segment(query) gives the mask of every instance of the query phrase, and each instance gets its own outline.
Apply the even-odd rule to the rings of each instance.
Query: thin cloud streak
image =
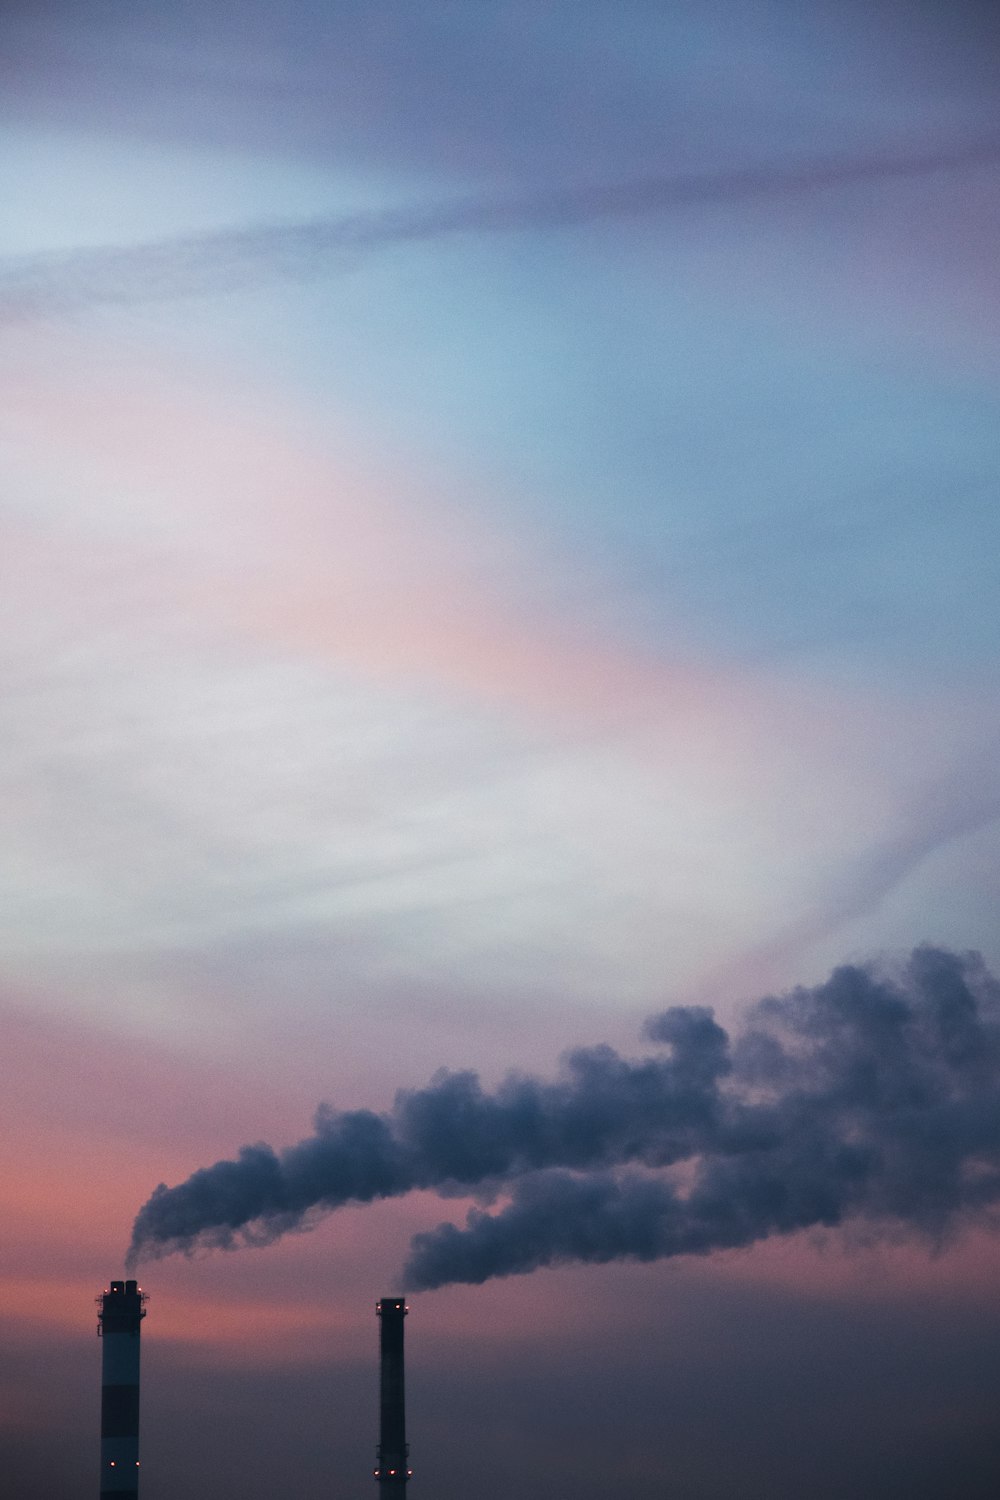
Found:
[[[429,241],[464,233],[495,234],[567,227],[608,219],[646,218],[686,207],[798,196],[852,185],[1000,166],[1000,138],[987,138],[938,150],[901,155],[876,153],[861,157],[822,158],[713,172],[663,175],[629,182],[581,186],[511,199],[476,197],[283,224],[253,226],[124,246],[104,246],[10,260],[0,266],[0,326],[56,318],[103,306],[128,306],[253,290],[275,283],[308,280],[353,268],[359,256],[398,244]]]
[[[962,765],[959,773],[925,789],[922,797],[903,814],[895,831],[871,844],[831,885],[818,907],[780,930],[771,940],[741,955],[738,966],[741,975],[780,971],[781,964],[798,960],[812,945],[829,939],[851,923],[880,908],[928,859],[1000,820],[1000,791],[995,774],[996,748],[992,745]],[[716,974],[705,981],[706,993],[721,978]]]

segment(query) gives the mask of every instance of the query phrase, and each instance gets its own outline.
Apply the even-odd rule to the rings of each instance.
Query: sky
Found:
[[[0,1278],[0,1461],[23,1500],[96,1493],[100,1365],[93,1298],[132,1262],[150,1298],[143,1333],[143,1500],[369,1494],[377,1427],[377,1297],[405,1293],[413,1495],[491,1500],[640,1491],[676,1500],[987,1499],[1000,1487],[1000,1136],[999,448],[1000,23],[990,5],[919,0],[283,0],[9,0],[0,13],[0,715],[0,1003],[4,1044]]]

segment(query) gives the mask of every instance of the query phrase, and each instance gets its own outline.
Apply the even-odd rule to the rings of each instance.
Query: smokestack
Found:
[[[99,1296],[98,1334],[103,1340],[102,1383],[100,1500],[124,1500],[138,1495],[139,1471],[138,1435],[139,1429],[140,1324],[145,1315],[146,1297],[135,1280],[111,1282],[108,1290]]]
[[[375,1308],[380,1321],[380,1440],[377,1452],[377,1466],[374,1471],[375,1477],[386,1496],[405,1496],[405,1486],[412,1472],[408,1466],[408,1449],[405,1432],[404,1361],[404,1319],[408,1311],[404,1297],[387,1297],[379,1300]]]

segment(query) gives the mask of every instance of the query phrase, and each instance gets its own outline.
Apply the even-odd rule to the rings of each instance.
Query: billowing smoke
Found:
[[[671,1055],[629,1062],[608,1047],[575,1050],[566,1057],[564,1077],[553,1083],[513,1074],[492,1094],[484,1093],[474,1072],[440,1073],[426,1089],[398,1094],[391,1114],[319,1108],[313,1135],[278,1154],[267,1144],[244,1146],[235,1160],[217,1162],[172,1189],[160,1184],[136,1218],[129,1261],[199,1248],[265,1244],[349,1202],[367,1202],[423,1188],[495,1187],[521,1175],[557,1165],[585,1171],[636,1159],[657,1167],[690,1158],[715,1131],[719,1076],[729,1068],[726,1034],[704,1009],[677,1008],[656,1019],[656,1039],[671,1046]]]
[[[991,1222],[1000,1198],[1000,987],[977,957],[922,947],[895,978],[868,967],[839,967],[825,984],[756,1002],[741,1033],[731,1039],[703,1008],[672,1008],[648,1023],[647,1035],[666,1052],[630,1061],[606,1046],[571,1052],[556,1082],[515,1075],[487,1094],[473,1073],[439,1074],[426,1089],[399,1094],[391,1113],[319,1111],[313,1136],[278,1154],[267,1145],[245,1146],[236,1160],[215,1163],[174,1188],[159,1186],[136,1218],[129,1260],[204,1247],[267,1243],[341,1206],[433,1187],[445,1196],[469,1189],[486,1203],[505,1200],[498,1210],[473,1209],[463,1229],[449,1223],[415,1237],[404,1276],[412,1288],[478,1281],[558,1263],[701,1254],[807,1228],[857,1223],[868,1233],[918,1232],[939,1240],[969,1221]]]

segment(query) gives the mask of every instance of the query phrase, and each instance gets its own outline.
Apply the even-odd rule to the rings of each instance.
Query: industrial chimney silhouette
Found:
[[[98,1297],[98,1334],[103,1341],[102,1379],[100,1500],[133,1500],[138,1494],[139,1472],[138,1436],[139,1424],[140,1323],[145,1316],[146,1296],[134,1280],[111,1282],[108,1290]]]
[[[412,1472],[408,1466],[408,1447],[405,1434],[404,1360],[404,1319],[408,1312],[404,1297],[387,1297],[379,1300],[375,1308],[380,1321],[380,1439],[377,1451],[377,1464],[374,1474],[383,1495],[405,1497],[405,1486]]]

